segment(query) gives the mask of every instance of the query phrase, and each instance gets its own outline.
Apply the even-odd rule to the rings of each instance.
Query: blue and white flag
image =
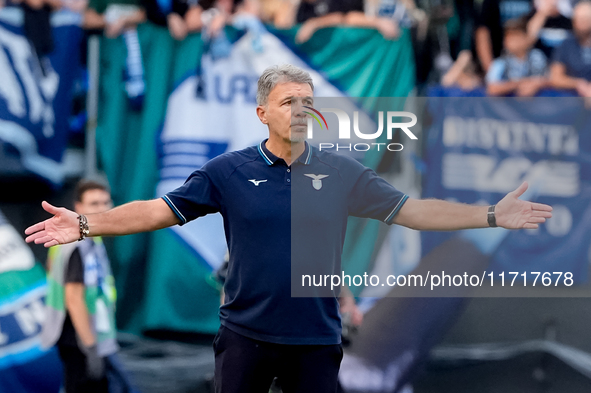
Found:
[[[14,7],[0,8],[0,174],[21,175],[31,172],[56,185],[63,181],[64,175],[62,160],[67,143],[68,125],[68,117],[70,112],[72,83],[76,72],[78,73],[79,45],[82,34],[79,24],[81,16],[71,13],[59,12],[54,14],[52,18],[54,50],[47,59],[39,59],[24,34],[22,9]]]

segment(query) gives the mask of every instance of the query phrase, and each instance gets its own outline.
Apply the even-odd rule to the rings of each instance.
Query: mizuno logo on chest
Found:
[[[251,182],[256,186],[259,186],[260,183],[267,182],[267,179],[259,180],[251,179],[247,180]]]

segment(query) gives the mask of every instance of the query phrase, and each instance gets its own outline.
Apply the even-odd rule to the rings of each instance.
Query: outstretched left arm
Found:
[[[456,203],[433,199],[424,200],[408,199],[394,218],[393,223],[414,229],[430,231],[448,231],[488,227],[488,206],[478,206]],[[509,229],[535,229],[547,219],[552,217],[552,206],[520,200],[519,197],[528,189],[528,185],[525,181],[516,190],[509,193],[496,205],[495,213],[497,226]]]

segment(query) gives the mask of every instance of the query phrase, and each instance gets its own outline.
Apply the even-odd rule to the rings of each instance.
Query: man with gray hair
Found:
[[[266,393],[274,377],[278,377],[285,393],[336,392],[338,371],[342,357],[340,316],[336,296],[324,296],[292,297],[294,286],[293,266],[316,272],[341,271],[341,257],[348,216],[366,217],[422,230],[452,230],[498,226],[509,228],[535,228],[551,216],[551,207],[517,199],[528,188],[525,183],[493,207],[463,205],[437,200],[415,200],[397,190],[374,172],[348,157],[317,150],[306,142],[307,118],[301,108],[313,105],[313,84],[309,73],[291,65],[269,67],[259,79],[256,110],[260,121],[269,127],[269,138],[252,147],[218,156],[193,173],[182,186],[159,199],[132,202],[103,213],[84,216],[43,202],[43,208],[54,216],[27,229],[27,241],[50,247],[90,236],[130,234],[184,224],[206,214],[218,212],[222,213],[230,257],[225,287],[225,302],[220,308],[221,327],[214,340],[215,362],[215,390],[219,393]]]

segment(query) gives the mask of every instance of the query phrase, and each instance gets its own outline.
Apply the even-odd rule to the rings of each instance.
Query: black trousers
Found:
[[[213,344],[215,355],[215,393],[267,393],[274,378],[277,377],[283,393],[336,393],[338,373],[343,354],[342,345],[286,345],[269,343],[251,339],[234,332],[222,324],[215,338]]]
[[[61,345],[58,348],[64,371],[64,380],[63,384],[65,388],[66,393],[109,393],[108,381],[106,375],[100,380],[93,380],[88,377],[86,369],[86,356],[82,353],[78,347]]]

